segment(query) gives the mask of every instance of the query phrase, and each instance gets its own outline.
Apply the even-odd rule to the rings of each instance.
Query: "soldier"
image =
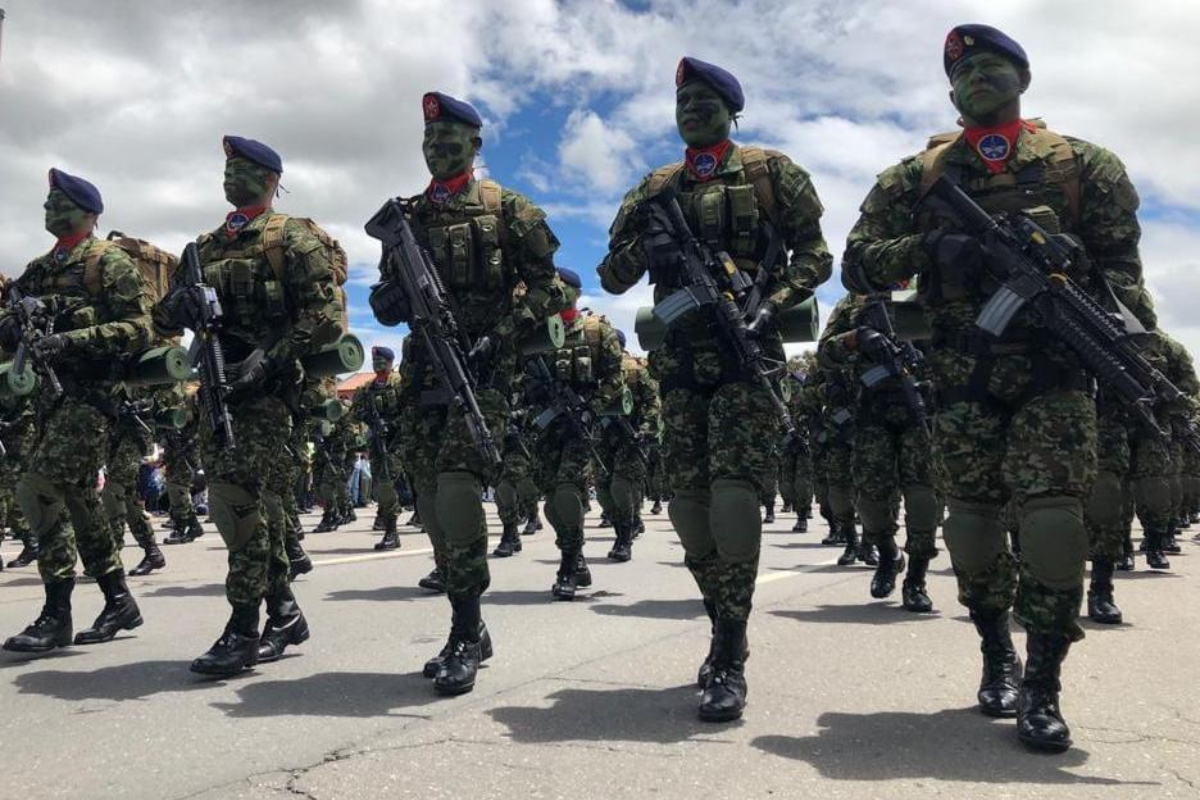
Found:
[[[704,721],[726,721],[739,718],[745,705],[746,629],[756,577],[762,524],[759,514],[760,479],[767,469],[767,454],[760,443],[776,438],[779,424],[766,390],[750,381],[745,366],[734,358],[727,342],[714,337],[711,310],[702,308],[679,319],[668,333],[665,346],[650,355],[650,371],[661,383],[665,457],[673,492],[668,513],[685,549],[687,565],[697,583],[713,625],[714,637],[701,674],[704,688],[698,712]],[[723,251],[751,275],[767,268],[762,308],[750,324],[752,333],[773,359],[785,362],[780,335],[772,329],[774,317],[810,296],[814,287],[830,276],[831,259],[820,231],[821,205],[807,173],[781,153],[740,146],[729,140],[731,126],[745,103],[738,79],[720,67],[685,56],[676,70],[676,122],[687,149],[684,161],[654,171],[626,195],[610,231],[609,252],[598,270],[605,290],[620,294],[632,288],[649,269],[657,302],[682,285],[677,267],[651,263],[646,243],[659,237],[658,223],[640,212],[644,200],[672,189],[693,233],[714,252]],[[759,266],[773,244],[791,256]]]
[[[109,365],[145,349],[152,340],[150,317],[151,295],[138,267],[124,251],[93,236],[97,218],[104,208],[99,190],[87,181],[52,168],[49,195],[45,205],[45,226],[58,240],[51,251],[29,263],[13,284],[28,298],[42,302],[54,325],[54,333],[37,337],[23,335],[37,362],[56,370],[63,393],[57,397],[46,372],[36,398],[38,421],[37,440],[27,458],[28,469],[16,487],[19,503],[39,546],[39,567],[47,600],[38,618],[21,633],[4,642],[5,649],[23,652],[43,652],[72,643],[71,599],[77,546],[87,574],[97,579],[106,603],[92,627],[74,636],[75,644],[101,643],[142,624],[142,616],[126,584],[124,568],[96,487],[98,474],[106,458],[115,405],[127,397]],[[0,347],[14,352],[24,333],[18,315],[10,308],[0,313]],[[63,507],[70,513],[74,536],[62,524]]]
[[[811,458],[811,431],[815,418],[820,412],[819,401],[811,388],[807,372],[793,371],[790,376],[796,385],[792,388],[789,406],[797,434],[790,440],[783,443],[782,462],[780,480],[781,494],[790,502],[797,517],[792,529],[795,533],[807,533],[807,521],[811,518],[813,493],[812,481],[813,469]]]
[[[482,145],[482,120],[471,105],[434,91],[423,97],[425,128],[423,151],[432,179],[426,191],[409,201],[410,221],[418,240],[427,249],[445,285],[460,330],[471,342],[470,356],[476,379],[476,396],[492,436],[501,441],[509,416],[508,400],[516,367],[516,337],[566,306],[561,285],[556,279],[552,257],[559,244],[546,222],[544,212],[526,198],[489,180],[475,180],[472,161]],[[498,476],[479,452],[460,409],[434,396],[439,386],[427,351],[414,341],[402,359],[404,461],[414,479],[418,510],[435,549],[435,560],[444,570],[445,587],[453,609],[450,637],[440,654],[425,666],[439,693],[452,696],[473,690],[479,662],[491,655],[490,638],[481,618],[480,597],[489,584],[486,525],[481,496],[484,483],[494,484]],[[394,280],[390,252],[381,263],[381,284],[372,291],[372,309],[384,325],[406,321],[405,299]],[[528,290],[518,304],[512,294],[520,280]]]
[[[397,530],[399,506],[395,484],[402,474],[398,457],[399,445],[397,438],[401,398],[401,385],[399,375],[394,370],[395,353],[391,348],[376,346],[371,351],[374,380],[357,390],[352,401],[353,417],[368,428],[371,465],[378,519],[382,524],[383,537],[373,548],[380,551],[400,548]]]
[[[153,529],[146,517],[144,503],[138,490],[138,476],[143,459],[151,452],[154,442],[154,415],[127,407],[119,410],[112,426],[105,471],[105,483],[102,495],[102,501],[114,539],[114,543],[118,550],[124,546],[124,531],[127,523],[132,536],[143,551],[143,558],[128,574],[135,576],[147,575],[166,566],[165,558],[154,537]],[[133,401],[141,399],[152,400],[165,389],[151,390],[130,390]],[[167,392],[174,387],[164,387]]]
[[[849,369],[830,363],[823,363],[819,366],[824,379],[820,384],[824,391],[818,438],[821,452],[822,470],[827,497],[829,534],[822,544],[844,544],[844,550],[837,562],[839,566],[850,566],[860,560],[871,566],[877,566],[870,541],[859,541],[857,530],[853,463],[856,423],[855,411],[858,405],[860,388],[857,377]],[[844,298],[833,308],[831,318],[845,313],[843,306],[848,301]]]
[[[14,538],[22,542],[22,550],[6,565],[10,568],[21,568],[35,562],[37,558],[37,541],[28,527],[17,500],[16,490],[19,479],[26,469],[26,458],[33,450],[37,434],[34,405],[29,397],[8,396],[0,393],[0,441],[6,454],[0,457],[0,542],[6,531],[11,531]],[[0,560],[0,569],[5,564]]]
[[[1098,291],[1106,281],[1117,288],[1140,283],[1138,197],[1119,159],[1099,146],[1060,135],[1020,117],[1020,98],[1032,79],[1025,50],[1002,32],[984,25],[960,25],[946,36],[943,62],[964,131],[933,138],[930,149],[884,171],[862,205],[861,216],[848,238],[842,281],[853,292],[876,292],[919,273],[919,291],[934,331],[928,361],[939,394],[933,441],[948,510],[942,529],[958,581],[960,602],[967,606],[982,641],[984,672],[979,695],[981,710],[992,716],[1016,715],[1019,740],[1031,748],[1061,752],[1070,746],[1070,732],[1058,706],[1060,668],[1071,644],[1084,636],[1077,622],[1088,546],[1082,504],[1095,475],[1097,430],[1091,380],[1074,355],[1043,331],[1028,311],[1022,311],[999,339],[987,335],[973,324],[981,307],[998,287],[987,276],[980,241],[918,201],[935,179],[945,174],[989,212],[1025,212],[1066,233],[1087,255],[1074,260],[1078,280]],[[1016,503],[1021,551],[1019,564],[1008,548],[1002,514],[1010,495]],[[1008,631],[1010,607],[1028,633],[1025,679]]]
[[[225,197],[234,208],[220,227],[196,240],[204,275],[216,291],[225,316],[219,335],[232,375],[228,405],[236,447],[208,422],[200,428],[211,515],[229,551],[225,594],[232,611],[224,631],[211,648],[190,665],[193,672],[228,677],[260,663],[278,659],[286,647],[308,639],[310,629],[288,583],[289,565],[280,531],[269,526],[263,503],[291,488],[278,483],[284,475],[274,466],[283,453],[292,427],[292,411],[304,376],[298,360],[337,340],[342,331],[344,314],[334,269],[344,269],[344,257],[336,243],[311,221],[276,213],[271,206],[283,170],[280,155],[263,143],[237,136],[225,136]],[[164,330],[197,329],[203,318],[205,296],[199,287],[178,286],[155,309],[155,323]],[[268,617],[260,639],[257,622],[265,598]]]
[[[492,555],[496,557],[509,557],[523,550],[519,528],[521,516],[527,516],[527,525],[533,526],[529,533],[536,533],[538,492],[534,476],[534,458],[527,441],[531,424],[529,409],[524,400],[524,378],[519,373],[515,379],[511,415],[504,440],[502,469],[496,491],[497,512],[502,525],[502,536]]]
[[[183,428],[162,431],[163,460],[166,473],[166,489],[170,506],[170,523],[173,531],[163,540],[164,544],[185,544],[203,536],[205,532],[192,501],[193,488],[199,463],[198,454],[200,417],[195,383],[184,388],[175,407],[184,412],[187,420]]]
[[[867,383],[871,369],[884,365],[876,354],[892,345],[867,317],[867,305],[880,299],[849,295],[845,304],[839,303],[820,338],[819,357],[835,368],[849,367],[860,376],[861,388],[855,414],[856,419],[853,468],[857,509],[863,523],[863,542],[878,548],[878,565],[869,590],[877,600],[892,595],[897,575],[905,568],[905,560],[895,544],[897,521],[895,497],[904,496],[906,538],[905,551],[910,559],[902,590],[902,607],[915,612],[933,611],[924,580],[929,562],[936,556],[935,536],[938,519],[938,502],[934,493],[930,462],[931,442],[924,417],[919,418],[905,396],[899,375]]]
[[[348,485],[351,472],[350,463],[354,455],[353,444],[357,433],[348,414],[332,423],[327,433],[314,432],[317,495],[324,505],[324,512],[313,533],[331,532],[356,519],[356,515],[352,508]]]

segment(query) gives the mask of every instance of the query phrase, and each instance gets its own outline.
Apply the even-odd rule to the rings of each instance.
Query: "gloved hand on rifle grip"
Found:
[[[922,246],[931,260],[941,271],[944,279],[948,278],[962,285],[971,285],[976,282],[984,267],[982,243],[974,236],[958,232],[951,232],[941,227],[926,234],[922,240]]]
[[[37,356],[46,361],[52,361],[65,351],[71,344],[71,339],[65,334],[59,333],[43,337],[37,340],[33,345],[33,349]]]
[[[15,351],[19,345],[22,339],[22,330],[20,322],[15,313],[0,319],[0,347],[10,352]]]
[[[273,365],[268,355],[260,348],[256,348],[238,365],[236,378],[230,386],[230,391],[236,393],[256,388],[266,381],[273,369]]]
[[[183,286],[174,290],[163,299],[162,303],[167,313],[175,324],[195,331],[203,324],[207,300],[204,290],[195,286]]]
[[[890,351],[889,343],[884,335],[873,328],[865,327],[858,327],[855,332],[856,347],[858,351],[877,363],[881,363],[881,358],[887,355]]]
[[[371,287],[369,303],[376,318],[381,324],[389,327],[404,323],[410,323],[412,319],[411,305],[405,292],[400,284],[394,281],[384,281]]]

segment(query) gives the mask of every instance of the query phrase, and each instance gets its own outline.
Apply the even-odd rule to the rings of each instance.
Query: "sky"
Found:
[[[942,0],[741,0],[701,0],[553,2],[549,0],[273,0],[171,3],[128,0],[0,0],[7,16],[0,41],[0,271],[12,275],[53,243],[41,224],[48,168],[57,167],[97,183],[106,201],[101,230],[118,229],[179,253],[187,241],[224,221],[222,134],[259,138],[280,152],[285,163],[280,212],[314,218],[345,246],[349,256],[351,327],[368,344],[399,345],[404,329],[377,326],[366,303],[367,287],[377,279],[378,245],[363,234],[363,224],[389,196],[418,194],[429,181],[421,155],[421,95],[435,89],[472,102],[486,120],[477,171],[528,195],[545,210],[562,245],[556,260],[584,276],[584,303],[632,333],[634,313],[651,297],[645,282],[620,298],[603,294],[595,274],[620,197],[648,171],[683,156],[673,117],[675,65],[684,54],[720,64],[738,75],[748,98],[735,140],[780,149],[811,173],[825,208],[823,231],[836,259],[877,172],[922,148],[929,135],[956,128],[941,57],[944,35],[956,23],[981,22],[1000,27],[1024,45],[1030,57],[1034,82],[1022,102],[1025,117],[1043,117],[1054,130],[1108,147],[1125,162],[1142,199],[1142,257],[1163,328],[1200,353],[1200,202],[1200,103],[1194,77],[1200,73],[1200,5],[1193,0],[1054,0],[1009,0],[1005,4]],[[817,292],[826,310],[843,292],[836,275]]]

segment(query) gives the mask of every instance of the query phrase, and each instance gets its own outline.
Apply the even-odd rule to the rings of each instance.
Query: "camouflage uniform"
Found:
[[[920,293],[934,332],[928,360],[939,394],[934,441],[949,510],[943,529],[959,583],[959,600],[975,613],[993,618],[1015,604],[1016,616],[1029,632],[1077,640],[1084,635],[1077,622],[1087,544],[1081,505],[1095,476],[1097,428],[1089,378],[1066,348],[1043,333],[1027,311],[1020,314],[997,346],[987,342],[973,324],[985,299],[995,288],[977,278],[951,274],[933,263],[925,248],[926,234],[947,223],[927,213],[913,215],[922,190],[938,172],[954,176],[965,191],[992,213],[1048,206],[1062,228],[1083,244],[1088,257],[1076,261],[1074,277],[1086,288],[1097,289],[1101,278],[1120,288],[1139,282],[1137,195],[1117,157],[1098,146],[1033,127],[1022,129],[1004,171],[993,177],[978,154],[961,137],[951,137],[881,173],[848,240],[843,280],[852,291],[880,290],[919,273]],[[1000,511],[1011,496],[1018,503],[1022,556],[1019,566],[1006,545]]]
[[[397,421],[401,413],[401,383],[399,374],[392,369],[382,381],[379,377],[356,391],[352,404],[352,414],[360,424],[367,425],[370,437],[369,454],[377,508],[376,513],[386,537],[395,537],[399,505],[395,482],[402,477],[402,469],[398,454],[400,446]],[[381,435],[369,427],[375,414],[383,421]]]
[[[853,467],[856,420],[854,412],[858,400],[859,388],[857,379],[845,369],[834,369],[822,364],[819,371],[822,378],[816,386],[823,391],[823,401],[816,434],[813,458],[814,464],[819,464],[820,484],[824,491],[830,532],[826,542],[847,544],[847,553],[857,544],[856,516]]]
[[[127,524],[134,539],[148,557],[156,554],[161,558],[138,486],[139,471],[143,461],[153,448],[153,415],[142,415],[141,423],[130,414],[120,414],[112,425],[105,470],[105,483],[102,499],[114,540],[115,548],[121,549],[124,545],[124,531]],[[157,391],[134,390],[134,397],[153,397]],[[133,574],[145,574],[135,569]]]
[[[664,347],[649,356],[650,373],[660,382],[664,431],[664,460],[673,493],[669,514],[686,550],[686,562],[715,618],[744,622],[749,616],[757,569],[761,528],[757,499],[770,461],[761,443],[777,438],[778,420],[764,391],[747,380],[744,370],[714,332],[708,309],[680,318],[669,333]],[[657,303],[681,286],[681,275],[650,267],[644,248],[645,217],[634,212],[644,200],[671,186],[692,231],[714,250],[728,251],[738,265],[754,272],[763,253],[759,225],[772,217],[791,258],[774,263],[764,297],[782,311],[808,298],[814,287],[829,277],[832,260],[820,231],[821,205],[807,173],[783,154],[730,144],[706,182],[699,180],[682,163],[659,169],[626,194],[610,231],[609,251],[598,271],[605,290],[619,294],[631,289],[649,269]],[[777,333],[762,336],[764,350],[784,362],[782,343]],[[729,518],[710,518],[710,503],[720,493],[720,505],[731,509]],[[734,200],[744,211],[731,220],[716,212]]]
[[[791,504],[797,516],[797,523],[793,530],[800,532],[807,530],[807,519],[811,518],[811,505],[814,495],[811,432],[815,415],[819,415],[819,401],[814,409],[814,394],[807,376],[804,382],[793,387],[788,403],[797,433],[794,441],[785,443],[781,457],[780,490],[785,501]]]
[[[342,524],[349,522],[352,512],[348,483],[354,451],[354,442],[358,434],[349,414],[332,423],[332,431],[314,438],[317,451],[315,455],[315,483],[318,497],[324,505],[325,512],[315,532],[324,532],[334,530]]]
[[[534,526],[528,533],[536,532],[537,505],[540,495],[537,485],[535,460],[532,448],[532,435],[528,432],[530,411],[524,402],[524,381],[522,375],[517,375],[518,388],[514,391],[512,404],[513,410],[503,443],[503,462],[495,492],[497,513],[502,525],[502,535],[501,542],[494,554],[500,556],[510,555],[522,549],[518,527],[522,517],[527,517],[527,523]]]
[[[166,476],[166,489],[170,506],[170,517],[173,531],[168,541],[191,541],[204,533],[192,501],[192,493],[199,464],[199,436],[200,418],[195,392],[186,392],[175,406],[187,414],[187,421],[182,429],[162,431],[163,459]]]
[[[28,528],[17,501],[16,490],[19,479],[26,469],[27,454],[31,453],[36,439],[36,422],[32,403],[26,398],[13,398],[3,401],[2,412],[3,422],[0,428],[0,442],[4,446],[6,454],[0,458],[0,543],[8,530],[17,539],[25,543],[22,553],[8,565],[21,566],[22,557],[36,556],[37,544]]]

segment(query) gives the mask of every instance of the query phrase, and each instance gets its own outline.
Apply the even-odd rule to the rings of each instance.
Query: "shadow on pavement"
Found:
[[[616,605],[608,604],[591,606],[591,610],[597,614],[621,617],[640,617],[644,618],[686,620],[705,617],[706,613],[699,597],[693,599],[671,600],[643,600],[627,605]]]
[[[751,745],[767,753],[812,764],[824,778],[839,780],[917,780],[931,778],[943,781],[1064,785],[1158,785],[1153,783],[1119,781],[1114,778],[1083,776],[1066,771],[1088,762],[1088,752],[1077,748],[1055,756],[1028,752],[1017,742],[1012,721],[990,721],[973,708],[944,710],[929,714],[901,712],[883,712],[871,714],[825,713],[816,720],[820,730],[815,736],[801,737],[770,735],[753,738]]]
[[[559,601],[551,595],[550,586],[554,579],[554,575],[547,575],[545,590],[506,590],[490,591],[483,595],[483,605],[485,609],[490,605],[510,606],[539,605],[560,603],[565,605],[576,604],[589,604],[600,600],[624,596],[619,593],[602,590],[580,589],[572,601]]]
[[[823,545],[818,542],[788,542],[780,544],[770,544],[770,547],[780,549],[828,549],[833,553],[838,552],[841,546],[836,547]]]
[[[669,744],[691,740],[700,733],[718,734],[728,731],[731,726],[714,726],[699,721],[696,716],[697,690],[693,685],[664,689],[563,689],[547,696],[552,705],[548,708],[520,706],[498,707],[487,712],[499,723],[508,727],[510,740],[520,743],[534,744],[570,741],[619,741]]]
[[[335,601],[408,601],[441,597],[440,594],[415,586],[387,586],[374,589],[354,589],[335,591],[327,593],[324,599]]]
[[[184,585],[178,585],[164,586],[148,592],[138,592],[149,597],[194,597],[209,596],[224,597],[226,590],[224,583],[211,583],[190,586]]]
[[[869,602],[869,603],[846,605],[822,605],[812,609],[796,610],[775,610],[768,612],[774,616],[804,622],[876,625],[926,621],[939,619],[941,615],[937,612],[922,614],[906,611],[896,602]]]
[[[439,701],[431,682],[417,673],[406,674],[365,672],[326,672],[296,679],[252,682],[236,688],[240,703],[215,702],[212,706],[235,718],[288,716],[371,717],[410,717],[414,714],[397,713],[402,709],[418,707]]]
[[[205,688],[213,682],[196,682],[196,676],[188,670],[189,660],[172,661],[146,661],[101,668],[91,671],[64,671],[44,670],[14,677],[13,682],[21,694],[36,694],[71,701],[103,699],[119,701],[145,698],[163,692],[179,692]]]
[[[44,582],[38,577],[20,577],[12,580],[4,580],[3,585],[7,587],[13,587],[34,586],[41,587]]]

